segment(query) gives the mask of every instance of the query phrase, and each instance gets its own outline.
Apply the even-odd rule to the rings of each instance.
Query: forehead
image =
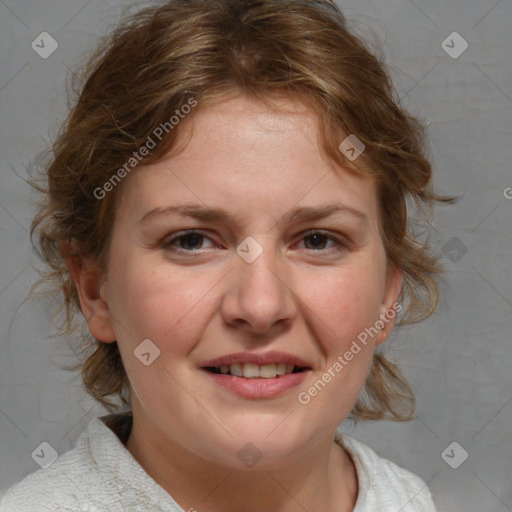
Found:
[[[256,100],[243,96],[237,97],[198,110],[181,122],[177,143],[180,153],[171,152],[168,157],[157,163],[136,168],[128,178],[122,203],[129,209],[132,215],[139,217],[152,208],[179,202],[191,202],[230,209],[241,218],[255,213],[281,216],[282,212],[297,205],[315,205],[339,202],[362,211],[370,218],[377,216],[376,193],[374,180],[361,176],[330,161],[318,145],[318,116],[303,103],[287,98],[273,100],[281,110],[276,110]]]

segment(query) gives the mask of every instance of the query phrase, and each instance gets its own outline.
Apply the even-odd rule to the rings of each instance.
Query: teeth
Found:
[[[276,365],[274,364],[267,364],[269,365],[264,365],[259,368],[259,376],[263,378],[275,378],[277,374],[276,371]]]
[[[284,363],[278,363],[276,366],[276,371],[277,375],[283,375],[286,373],[286,369],[287,365]]]
[[[231,375],[238,376],[240,377],[243,376],[242,365],[240,364],[233,364],[229,367]]]
[[[246,378],[255,378],[259,377],[259,366],[255,364],[250,363],[246,363],[244,364],[243,365],[243,376]]]
[[[252,363],[235,363],[237,364],[225,365],[221,365],[219,369],[221,374],[229,374],[240,377],[249,378],[276,378],[276,376],[280,376],[286,374],[293,373],[294,368],[294,364],[278,363],[267,364],[262,366]]]

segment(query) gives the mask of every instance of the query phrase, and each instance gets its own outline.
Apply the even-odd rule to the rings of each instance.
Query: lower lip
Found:
[[[309,371],[306,370],[298,373],[287,374],[274,378],[246,378],[222,374],[218,374],[203,370],[206,373],[216,382],[227,389],[247,398],[258,399],[267,398],[277,396],[297,386],[303,382]]]

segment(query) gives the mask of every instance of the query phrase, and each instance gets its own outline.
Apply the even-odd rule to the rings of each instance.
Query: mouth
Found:
[[[273,350],[263,353],[250,352],[248,351],[229,354],[202,362],[200,369],[215,385],[215,389],[223,389],[242,397],[250,399],[269,399],[284,395],[290,395],[291,391],[303,383],[313,370],[309,361],[291,353],[280,351]]]
[[[312,369],[308,367],[301,367],[283,363],[259,365],[252,363],[235,363],[230,365],[212,366],[201,367],[205,375],[209,377],[213,383],[230,392],[247,399],[271,399],[289,393],[303,383]]]
[[[273,379],[280,378],[286,375],[300,373],[312,369],[306,366],[300,366],[289,363],[280,362],[261,365],[253,363],[237,363],[228,365],[212,366],[206,366],[201,368],[211,373],[221,375],[229,375],[249,379]]]

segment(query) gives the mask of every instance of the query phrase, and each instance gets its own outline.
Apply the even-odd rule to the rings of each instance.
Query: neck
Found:
[[[148,432],[148,426],[139,424],[134,413],[133,426],[125,447],[144,469],[148,475],[167,491],[184,510],[192,512],[259,512],[263,509],[279,512],[296,512],[297,510],[351,512],[356,504],[358,489],[357,476],[353,461],[339,444],[330,439],[320,446],[315,446],[303,460],[287,464],[274,471],[250,469],[242,471],[199,457],[171,439],[165,438],[160,430]]]

